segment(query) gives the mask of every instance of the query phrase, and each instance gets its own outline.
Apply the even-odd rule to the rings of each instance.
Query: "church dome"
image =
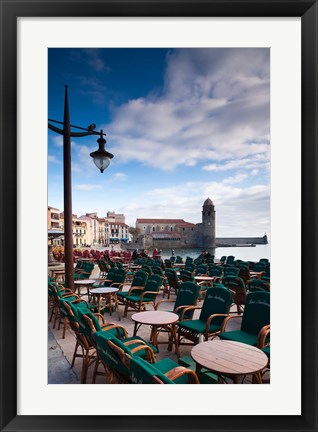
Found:
[[[203,205],[205,206],[208,205],[212,205],[213,207],[213,203],[211,199],[209,198],[207,198],[204,203]]]

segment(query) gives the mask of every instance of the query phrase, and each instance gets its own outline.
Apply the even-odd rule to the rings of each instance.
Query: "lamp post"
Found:
[[[73,250],[72,210],[72,188],[71,165],[71,137],[84,137],[92,135],[99,135],[100,137],[97,141],[99,145],[98,150],[90,154],[96,166],[100,169],[101,173],[108,167],[113,155],[105,150],[105,141],[103,130],[99,132],[94,130],[96,127],[95,123],[85,128],[70,124],[70,118],[68,100],[68,87],[65,85],[64,117],[64,121],[60,122],[55,120],[49,119],[49,121],[63,125],[63,130],[49,123],[48,128],[57,133],[63,136],[63,162],[64,184],[64,250],[65,272],[65,286],[74,291],[74,273]],[[72,132],[72,128],[80,129],[84,132]]]

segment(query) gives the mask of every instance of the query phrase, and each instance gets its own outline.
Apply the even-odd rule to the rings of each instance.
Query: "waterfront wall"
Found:
[[[253,244],[257,245],[258,244],[268,244],[268,240],[266,235],[262,236],[264,237],[245,237],[221,238],[217,238],[216,241],[216,246],[218,247],[236,245],[249,244]]]
[[[206,244],[202,236],[197,234],[196,229],[191,233],[180,233],[180,238],[169,239],[161,240],[156,240],[150,235],[140,236],[139,241],[135,243],[136,247],[149,249],[153,248],[164,249],[175,249],[194,248],[211,249]],[[216,247],[228,246],[245,245],[255,244],[256,245],[264,244],[268,244],[268,240],[266,234],[262,237],[246,237],[220,238],[216,238]]]

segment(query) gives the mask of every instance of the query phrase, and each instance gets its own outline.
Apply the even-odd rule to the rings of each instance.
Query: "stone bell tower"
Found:
[[[202,247],[208,249],[214,249],[216,244],[215,227],[215,208],[213,203],[211,199],[207,198],[203,204],[202,217]]]

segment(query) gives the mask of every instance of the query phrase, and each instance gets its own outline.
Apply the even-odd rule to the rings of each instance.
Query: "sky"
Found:
[[[65,84],[68,88],[71,124],[86,127],[93,123],[106,133],[106,150],[114,155],[109,167],[101,174],[88,154],[98,149],[97,136],[72,138],[72,159],[73,213],[79,215],[96,211],[103,218],[109,210],[125,214],[127,224],[134,226],[137,218],[180,218],[193,223],[200,223],[203,202],[209,197],[216,207],[216,237],[245,236],[262,236],[270,233],[270,53],[268,48],[195,48],[185,49],[131,48],[83,49],[49,48],[48,53],[48,111],[50,119],[63,121]],[[48,130],[48,204],[63,211],[63,136]]]

